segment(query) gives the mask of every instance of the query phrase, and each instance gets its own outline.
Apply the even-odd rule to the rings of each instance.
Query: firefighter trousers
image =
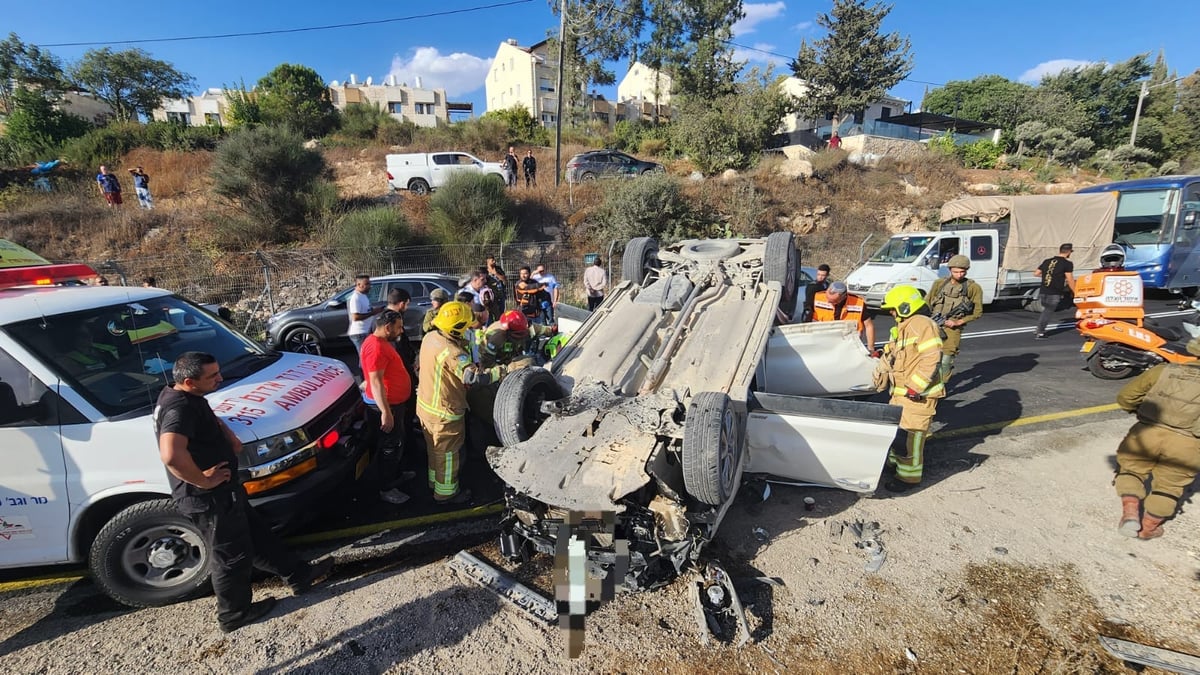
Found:
[[[421,416],[421,420],[427,449],[429,483],[433,491],[435,501],[443,501],[453,497],[459,493],[459,478],[466,436],[466,419],[444,421]]]
[[[895,443],[889,452],[888,463],[896,468],[896,479],[906,483],[919,484],[923,478],[924,447],[936,409],[937,399],[927,398],[921,401],[914,401],[904,396],[895,395],[890,398],[890,404],[900,406],[902,410],[900,428],[905,434],[905,442],[901,448]]]
[[[1200,439],[1174,431],[1162,426],[1138,422],[1130,430],[1119,446],[1117,452],[1118,469],[1114,482],[1118,495],[1144,499],[1144,513],[1159,518],[1169,518],[1174,515],[1180,498],[1200,470]],[[1145,487],[1149,480],[1149,494]]]

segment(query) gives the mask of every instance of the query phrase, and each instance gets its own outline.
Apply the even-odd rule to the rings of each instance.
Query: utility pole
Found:
[[[1147,81],[1142,81],[1131,131],[1130,146],[1135,146],[1138,127],[1143,102],[1148,94],[1150,89],[1174,83],[1186,78],[1188,76],[1182,76],[1153,85],[1148,85]]]
[[[555,139],[555,187],[560,186],[562,173],[561,164],[561,141],[563,97],[564,64],[566,12],[566,0],[560,0],[560,21],[558,59],[556,116],[555,125],[556,134]]]

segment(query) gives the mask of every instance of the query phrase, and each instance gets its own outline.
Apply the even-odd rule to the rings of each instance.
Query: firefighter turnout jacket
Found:
[[[419,416],[449,422],[463,419],[467,406],[466,390],[468,386],[489,384],[500,379],[504,372],[501,366],[483,370],[476,366],[462,344],[444,335],[436,329],[424,335],[419,356],[421,377],[419,378],[417,406]]]
[[[899,323],[892,330],[892,339],[885,348],[884,358],[890,361],[891,395],[904,397],[911,388],[922,398],[937,399],[945,397],[945,389],[939,374],[942,342],[939,329],[932,319],[923,314],[914,314],[906,318],[898,319]]]

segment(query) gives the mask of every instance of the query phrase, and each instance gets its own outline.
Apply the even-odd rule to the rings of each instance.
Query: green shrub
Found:
[[[1058,170],[1053,165],[1046,163],[1039,167],[1035,172],[1035,176],[1036,180],[1042,183],[1049,183],[1054,181],[1058,174]]]
[[[400,121],[389,115],[379,120],[375,133],[375,139],[385,145],[407,146],[412,143],[417,128],[416,124],[408,120]]]
[[[68,162],[76,166],[95,168],[102,164],[115,164],[119,158],[133,149],[143,145],[143,126],[136,122],[113,123],[107,126],[94,129],[81,137],[70,140],[64,145],[62,153]]]
[[[928,139],[927,146],[928,150],[933,153],[950,156],[955,156],[956,154],[954,137],[948,132]]]
[[[391,250],[409,243],[412,237],[409,225],[403,213],[391,206],[376,206],[365,209],[352,211],[337,219],[332,243],[336,249],[339,262],[347,269],[360,270],[377,268],[380,259],[385,257]]]
[[[658,156],[664,154],[668,148],[668,144],[665,139],[655,138],[646,138],[641,141],[638,147],[639,154],[646,156]]]
[[[603,202],[585,222],[587,239],[594,241],[627,240],[633,237],[651,236],[667,242],[701,235],[697,231],[702,225],[688,198],[683,194],[679,180],[666,174],[651,174],[629,181],[612,181],[605,184]]]
[[[214,192],[257,224],[259,232],[270,235],[264,241],[280,242],[289,240],[306,222],[314,189],[327,168],[320,152],[304,148],[301,136],[296,132],[286,128],[265,125],[257,128],[241,128],[219,145],[210,173]]]
[[[476,173],[459,172],[451,176],[445,185],[432,194],[429,205],[429,219],[433,238],[442,245],[509,243],[515,235],[515,226],[511,221],[513,205],[503,181],[495,176]]]
[[[972,143],[956,146],[956,152],[966,168],[988,169],[995,168],[997,161],[1003,153],[1003,147],[989,140],[980,140]]]

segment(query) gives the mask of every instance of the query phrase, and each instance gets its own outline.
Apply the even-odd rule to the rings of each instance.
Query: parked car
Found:
[[[516,561],[536,552],[554,555],[561,523],[573,514],[597,520],[585,545],[589,568],[616,573],[615,582],[632,590],[659,587],[698,559],[702,547],[714,537],[746,474],[763,474],[862,493],[874,492],[899,420],[899,407],[844,399],[872,391],[875,363],[849,322],[776,325],[777,309],[791,315],[797,304],[797,254],[792,233],[778,232],[762,239],[689,240],[661,248],[653,238],[634,238],[625,247],[620,280],[546,368],[523,368],[502,379],[493,412],[500,446],[486,451],[491,468],[507,485],[500,543],[501,554]]]
[[[422,153],[390,154],[386,156],[386,168],[388,183],[391,188],[397,190],[406,189],[416,194],[425,194],[444,185],[453,174],[465,172],[475,172],[493,176],[507,185],[509,173],[502,164],[484,161],[468,153],[462,152],[439,152],[437,153]]]
[[[665,170],[661,164],[640,160],[624,153],[612,150],[596,150],[582,153],[574,156],[568,161],[566,169],[566,180],[572,183],[592,181],[600,177],[634,177],[653,172],[661,172]]]
[[[354,289],[351,285],[324,302],[275,314],[267,321],[267,345],[273,349],[319,355],[322,349],[338,343],[350,344],[346,335],[348,324],[346,302]],[[420,340],[422,318],[431,305],[429,294],[436,288],[442,288],[453,296],[459,287],[458,277],[429,273],[403,273],[372,278],[369,294],[374,310],[385,305],[388,292],[395,287],[409,291],[412,298],[404,319],[406,334],[415,341]]]

